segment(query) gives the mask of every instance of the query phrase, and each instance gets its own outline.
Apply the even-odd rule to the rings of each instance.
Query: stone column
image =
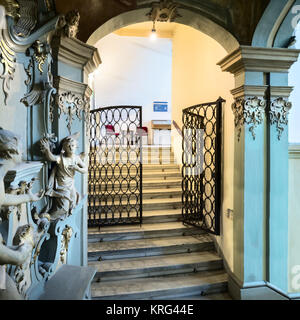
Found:
[[[288,185],[288,142],[286,133],[282,128],[282,124],[285,120],[284,116],[280,117],[277,112],[271,112],[279,108],[286,111],[289,107],[281,95],[273,97],[271,104],[269,103],[270,97],[275,91],[269,88],[269,72],[275,72],[280,75],[273,79],[284,78],[283,76],[297,59],[299,51],[288,49],[260,48],[241,46],[218,63],[223,70],[234,74],[236,88],[232,90],[235,101],[232,107],[235,118],[234,191],[234,218],[233,227],[234,231],[233,240],[234,269],[229,281],[229,290],[235,299],[246,299],[266,297],[266,294],[278,295],[268,287],[268,283],[274,281],[278,286],[287,276],[286,268],[287,262],[287,255],[282,252],[288,250],[287,241],[287,220],[283,224],[284,231],[279,231],[281,227],[279,215],[287,219],[288,211],[287,203],[288,199],[287,189]],[[280,245],[277,237],[281,232],[286,233],[286,239]],[[278,134],[282,140],[278,144]],[[278,165],[283,161],[283,166]]]

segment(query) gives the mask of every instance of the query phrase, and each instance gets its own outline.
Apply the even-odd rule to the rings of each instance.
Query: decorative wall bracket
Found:
[[[232,108],[235,118],[235,126],[238,132],[238,141],[240,141],[242,127],[246,124],[250,126],[249,130],[252,134],[254,141],[256,137],[255,130],[258,125],[262,124],[263,120],[263,116],[265,109],[266,105],[265,101],[256,97],[252,97],[254,98],[250,98],[244,99],[239,97],[234,104],[233,102]]]
[[[291,102],[288,101],[281,97],[278,98],[271,101],[269,113],[270,120],[270,124],[272,125],[276,125],[276,127],[278,134],[278,140],[280,140],[283,132],[285,128],[288,124],[288,119],[289,111],[291,110],[292,106]]]
[[[149,16],[152,21],[165,22],[173,22],[177,18],[182,16],[178,14],[177,10],[179,5],[170,0],[162,0],[159,2],[154,2],[152,5],[152,9],[150,13],[146,15]]]

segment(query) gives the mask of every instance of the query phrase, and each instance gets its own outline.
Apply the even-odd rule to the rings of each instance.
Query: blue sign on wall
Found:
[[[153,102],[153,111],[156,112],[168,112],[168,102]]]

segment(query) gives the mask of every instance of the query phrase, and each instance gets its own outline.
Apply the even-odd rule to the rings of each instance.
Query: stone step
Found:
[[[178,237],[167,236],[165,231],[165,237],[156,238],[151,238],[132,240],[111,241],[99,242],[93,242],[88,244],[88,260],[91,261],[115,259],[135,258],[142,257],[164,255],[181,253],[185,253],[214,250],[214,244],[211,238],[206,234],[198,234],[191,236],[176,236]]]
[[[101,200],[101,204],[97,196],[93,201],[89,202],[89,207],[96,212],[98,211],[103,212],[107,211],[108,212],[113,209],[115,211],[122,212],[126,212],[131,210],[133,206],[138,206],[136,195],[133,195],[130,201],[127,200],[122,203],[120,198],[114,197],[114,203],[111,201],[105,201],[105,199]],[[143,200],[143,211],[151,210],[164,210],[177,209],[182,208],[182,201],[181,197],[171,198],[151,199],[147,199]],[[133,214],[136,215],[136,213],[134,210]]]
[[[176,198],[181,197],[182,193],[182,192],[181,188],[171,188],[169,189],[149,189],[143,190],[143,194],[142,195],[143,200],[150,199],[172,198]],[[99,195],[99,192],[95,191],[97,192],[90,191],[89,194],[90,196],[94,195],[98,195],[101,196],[101,200],[109,199],[113,193],[110,191],[104,192]],[[126,194],[129,196],[131,193],[128,192],[124,194]]]
[[[143,189],[164,188],[169,189],[167,188],[172,188],[176,187],[181,188],[182,181],[181,177],[180,179],[176,178],[171,178],[166,180],[162,180],[158,178],[159,179],[150,179],[144,180],[142,181]],[[100,183],[95,180],[93,182],[90,178],[89,184],[90,190],[94,190],[95,192],[99,192],[99,190],[103,191],[107,190],[111,190],[113,185],[113,182],[109,183],[107,183],[103,181]]]
[[[146,224],[167,223],[165,222],[177,222],[181,221],[182,217],[182,209],[174,209],[172,210],[156,210],[144,211],[142,215],[143,215],[142,219],[143,223],[143,225]],[[102,218],[99,214],[93,214],[91,213],[90,219],[92,220],[96,220]],[[107,213],[107,217],[108,219],[112,219],[113,218],[112,214]],[[126,216],[125,212],[122,216]]]
[[[182,210],[180,207],[179,209],[167,210],[154,210],[144,211],[143,214],[143,224],[150,224],[168,222],[177,222],[181,221],[182,217]]]
[[[213,251],[206,251],[204,252],[189,253],[161,256],[147,257],[128,259],[97,261],[89,262],[89,266],[95,268],[97,271],[93,281],[100,281],[121,280],[133,278],[142,278],[174,274],[188,273],[211,270],[223,269],[223,260]]]
[[[183,225],[182,222],[162,222],[160,223],[151,223],[139,225],[122,225],[95,227],[90,227],[88,230],[88,237],[89,243],[126,240],[146,239],[162,237],[167,237],[195,235],[201,234],[205,233],[201,229]]]
[[[176,164],[173,163],[169,164],[157,164],[145,163],[147,164],[143,164],[143,170],[148,171],[158,171],[162,172],[167,171],[180,171],[180,166]],[[110,164],[107,164],[99,166],[98,169],[99,171],[104,169],[104,168],[109,172],[113,170],[118,172],[127,174],[130,169],[130,164],[114,163]],[[136,169],[132,167],[130,172],[132,173],[137,170]]]
[[[143,164],[143,170],[146,171],[167,171],[180,171],[180,166],[176,164]]]
[[[177,187],[181,188],[182,182],[182,178],[172,178],[165,180],[157,179],[151,178],[153,179],[148,178],[150,179],[144,180],[142,181],[143,189],[162,188],[160,189],[165,188],[167,189]]]
[[[215,271],[207,271],[190,274],[180,275],[174,275],[126,280],[115,281],[93,282],[91,288],[92,295],[93,299],[114,300],[118,300],[129,299],[133,300],[144,299],[175,299],[179,297],[218,293],[226,291],[228,278],[226,273],[222,270],[217,270]]]
[[[97,180],[101,179],[101,181],[105,182],[116,181],[120,181],[120,176],[122,178],[121,179],[125,179],[129,176],[133,180],[136,176],[138,180],[138,177],[140,172],[138,168],[133,168],[129,171],[123,170],[125,171],[123,176],[119,169],[119,171],[112,172],[112,170],[108,170],[104,171],[101,173],[98,171],[93,171],[93,172],[89,177],[89,183],[97,182]],[[154,179],[167,180],[172,177],[174,178],[175,177],[179,178],[182,176],[180,171],[178,170],[162,171],[154,170],[152,171],[144,171],[142,174],[142,178],[145,179]]]
[[[142,174],[143,179],[160,179],[161,181],[166,180],[167,180],[172,177],[172,178],[176,177],[177,178],[181,178],[181,173],[179,170],[173,171],[173,170],[171,171],[163,171],[165,172],[157,171],[152,171],[148,172],[148,171],[143,172],[143,176]]]

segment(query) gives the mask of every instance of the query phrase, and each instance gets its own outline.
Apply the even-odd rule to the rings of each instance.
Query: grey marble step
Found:
[[[88,235],[88,239],[89,243],[125,240],[148,239],[152,238],[181,236],[202,234],[205,232],[198,228],[188,227],[183,225],[182,222],[162,222],[160,223],[152,223],[137,225],[106,226],[98,228],[99,227],[93,227],[89,228]]]
[[[149,179],[154,179],[167,180],[172,177],[172,178],[176,177],[177,178],[181,178],[181,173],[179,170],[171,171],[165,171],[163,172],[154,170],[149,172],[148,171],[144,171],[142,176],[144,180]]]
[[[143,200],[151,199],[172,198],[177,198],[182,196],[182,189],[180,188],[171,188],[167,189],[153,188],[154,189],[149,189],[143,190],[142,196]],[[112,193],[111,190],[110,191],[104,192],[101,193],[101,200],[103,200],[111,197],[111,194],[117,194],[118,196],[118,193]],[[97,195],[99,194],[96,190],[95,192],[91,191],[90,190],[89,195]],[[130,195],[131,193],[128,192],[124,194]]]
[[[179,171],[181,170],[179,165],[175,164],[144,164],[143,166],[143,170],[146,171],[167,171],[165,172],[172,171]]]
[[[182,201],[181,197],[171,198],[151,199],[147,199],[143,200],[143,211],[154,210],[163,210],[178,209],[182,207]],[[97,197],[94,202],[90,202],[89,205],[96,213],[98,209],[101,212],[105,212],[106,207],[107,205],[108,212],[114,205],[115,211],[122,211],[126,212],[128,208],[128,210],[133,206],[139,206],[135,197],[133,201],[130,201],[122,204],[119,200],[115,198],[113,204],[112,201],[107,201],[106,202],[104,198],[101,202],[101,207]]]
[[[158,188],[162,189],[175,188],[181,188],[182,179],[180,178],[171,178],[167,180],[162,180],[158,177],[157,179],[150,179],[144,180],[142,181],[143,189],[149,189]],[[90,189],[97,192],[100,190],[102,191],[107,190],[111,190],[112,188],[112,183],[105,183],[104,181],[100,183],[95,180],[94,183],[91,179],[89,182]]]
[[[143,278],[157,276],[188,273],[211,270],[223,269],[223,260],[213,251],[206,251],[204,252],[188,253],[171,255],[148,257],[115,260],[95,261],[89,262],[89,266],[95,268],[97,271],[93,281],[102,281],[121,280],[133,278]]]
[[[172,254],[212,250],[214,249],[214,244],[211,238],[205,234],[197,234],[199,235],[188,236],[172,237],[150,238],[134,240],[108,241],[104,242],[90,243],[88,245],[88,260],[91,261],[115,259],[135,258],[142,257],[163,255]]]
[[[91,290],[93,299],[114,300],[133,299],[131,300],[146,299],[166,299],[177,298],[187,296],[193,296],[201,294],[210,294],[223,292],[227,291],[227,274],[222,270],[218,270],[216,271],[207,271],[190,274],[180,275],[175,275],[135,279],[128,280],[96,282],[92,283]]]
[[[164,180],[168,180],[170,178],[178,178],[178,179],[182,177],[181,173],[179,170],[165,171],[154,170],[152,171],[143,171],[142,176],[142,178],[146,180],[149,179],[158,179],[162,181]],[[100,173],[98,172],[94,172],[89,178],[89,183],[95,183],[99,182],[98,180],[110,182],[116,181],[120,181],[120,177],[126,179],[128,173],[124,174],[124,176],[120,175],[120,173],[116,174],[112,174],[112,171],[107,171],[100,175]],[[135,169],[131,171],[130,175],[130,179],[133,180],[139,180],[139,171]]]
[[[115,159],[118,163],[120,159],[124,164],[127,161],[133,161],[135,162],[139,157],[140,159],[140,153],[136,150],[134,150],[129,153],[123,152],[110,153],[106,154],[104,152],[97,154],[90,155],[89,160],[90,158],[90,162],[97,163],[99,162],[104,163],[109,159],[109,163],[115,163]],[[164,152],[165,153],[150,152],[152,153],[143,151],[142,156],[142,158],[147,159],[151,162],[156,163],[154,162],[158,159],[174,159],[174,153]]]
[[[182,221],[182,210],[180,207],[179,209],[165,210],[155,210],[143,211],[142,220],[143,225],[148,224],[160,223],[173,222],[177,222]],[[90,218],[94,220],[99,219],[104,217],[96,213],[97,214],[91,214]],[[113,219],[112,214],[107,214],[107,219]]]

